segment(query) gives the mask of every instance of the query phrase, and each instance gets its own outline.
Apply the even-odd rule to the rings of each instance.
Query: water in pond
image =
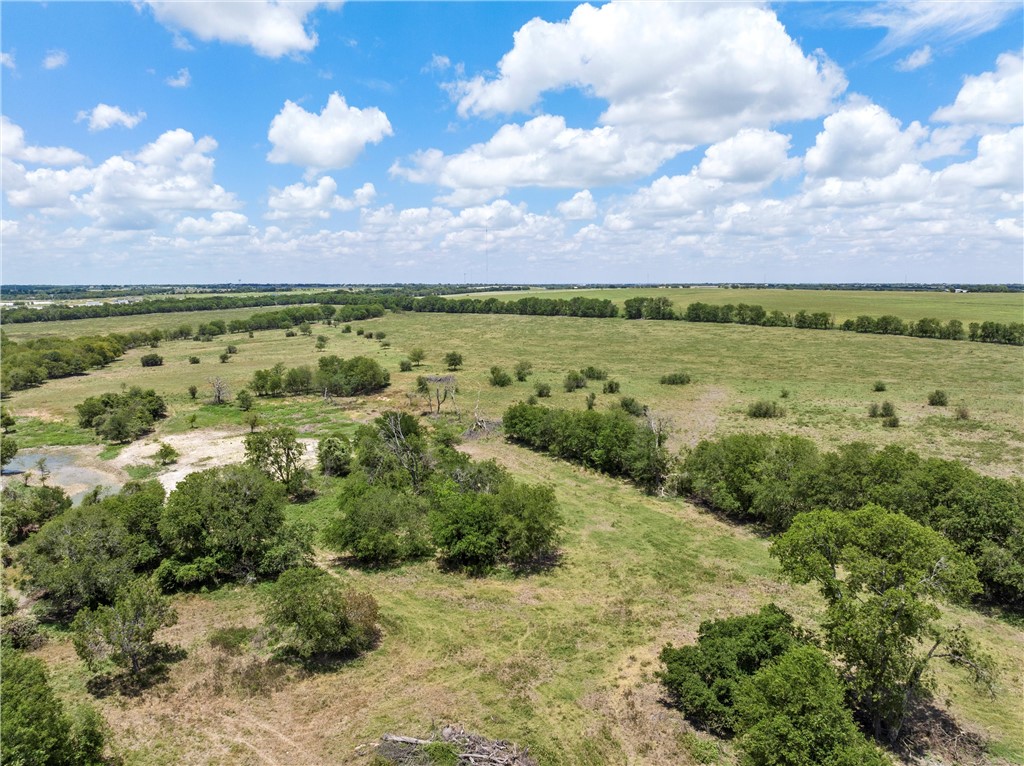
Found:
[[[48,470],[47,485],[63,487],[72,498],[75,505],[79,504],[82,498],[96,486],[103,486],[102,495],[112,494],[120,488],[114,476],[106,472],[77,464],[76,455],[64,452],[46,452],[20,451],[17,455],[3,470],[3,474],[7,481],[17,480],[27,471],[32,473],[31,482],[38,485],[40,474],[38,463],[40,459],[45,459]]]

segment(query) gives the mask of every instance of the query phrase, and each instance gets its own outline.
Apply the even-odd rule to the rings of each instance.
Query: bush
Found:
[[[285,337],[297,337],[297,334],[295,330],[290,329],[285,332]]]
[[[570,371],[566,376],[563,382],[563,387],[566,392],[573,392],[579,389],[586,387],[587,383],[587,379],[583,373],[578,371]]]
[[[885,382],[879,380],[874,383],[873,388],[874,392],[883,392],[887,390],[887,386]]]
[[[362,336],[365,334],[365,330],[363,328],[359,328],[356,332],[357,336]]]
[[[234,345],[228,345],[226,349],[227,354],[233,355],[238,353],[238,347]]]
[[[782,417],[785,413],[784,409],[776,402],[769,400],[760,400],[749,405],[747,412],[748,417],[755,418],[775,418]]]
[[[521,361],[516,364],[514,371],[515,377],[517,381],[522,382],[526,381],[529,376],[532,372],[532,363],[528,361]]]
[[[898,417],[894,415],[890,415],[892,416],[885,417],[882,422],[883,427],[890,428],[896,428],[900,426],[900,421]]]
[[[454,372],[463,366],[463,357],[461,353],[452,351],[445,354],[444,361],[447,369]]]
[[[881,408],[879,404],[874,402],[869,405],[868,414],[870,418],[876,418],[880,416]]]
[[[198,392],[198,387],[195,385],[190,385],[188,389],[188,394],[189,392],[190,397],[193,401],[196,399]]]
[[[154,455],[154,458],[159,465],[166,465],[174,463],[180,455],[176,449],[168,443],[160,442],[158,450]]]
[[[189,357],[189,363],[192,364],[200,364],[200,358],[194,355]]]
[[[895,407],[892,402],[888,401],[884,401],[881,406],[879,412],[880,416],[885,417],[892,417],[896,415],[896,411]]]
[[[892,762],[865,739],[854,723],[851,711],[844,704],[844,687],[826,655],[818,648],[807,645],[795,645],[773,663],[765,665],[752,676],[744,680],[736,691],[735,706],[742,763],[751,766],[777,766],[781,763],[797,766],[817,766],[821,764],[847,764],[861,766],[884,766]]]
[[[646,407],[633,397],[621,397],[619,404],[622,410],[635,417],[640,417],[644,415],[646,411]]]
[[[739,718],[734,706],[737,693],[744,680],[803,640],[790,615],[775,605],[770,603],[757,613],[705,622],[699,626],[697,644],[676,648],[669,644],[662,649],[659,657],[664,669],[656,674],[672,701],[689,717],[716,734],[729,734],[737,729]]]
[[[411,372],[413,367],[412,360],[404,359],[399,361],[399,368],[401,372]]]
[[[960,405],[956,407],[955,416],[957,420],[965,421],[970,419],[970,413],[968,408],[964,405]]]
[[[945,391],[940,390],[936,390],[928,394],[928,404],[931,406],[948,406],[948,396]]]
[[[383,340],[387,337],[385,332],[383,331],[377,331],[375,335],[375,337],[379,340]]]
[[[588,380],[602,381],[607,379],[608,375],[606,370],[592,366],[587,366],[580,371],[583,376]]]
[[[537,382],[534,387],[537,398],[546,398],[551,396],[551,387],[549,383]]]
[[[141,357],[141,365],[144,367],[148,367],[163,366],[163,357],[157,354],[146,354]]]
[[[374,336],[374,332],[364,332],[364,338],[369,339],[374,339],[375,335]]]
[[[348,553],[365,566],[380,567],[427,555],[432,549],[427,532],[426,520],[427,510],[422,499],[408,492],[383,486],[370,486],[362,475],[356,474],[346,484],[339,498],[340,514],[325,527],[323,538],[328,548],[339,553]]]
[[[493,366],[490,370],[490,376],[489,381],[492,386],[499,387],[506,387],[512,384],[512,377],[504,370],[498,366]]]
[[[663,375],[660,380],[660,383],[664,385],[682,385],[690,383],[691,379],[689,375],[683,372],[679,372]]]
[[[351,445],[348,439],[343,436],[330,436],[319,441],[317,452],[318,467],[321,473],[326,476],[332,476],[343,477],[348,475],[350,471],[351,455]]]
[[[373,647],[378,637],[378,605],[371,595],[346,589],[328,573],[318,568],[303,568],[284,571],[268,592],[266,616],[267,623],[281,630],[281,650],[306,660],[324,656],[353,656]]]
[[[348,334],[352,332],[352,328],[350,324],[346,324],[342,327],[341,332],[343,334]]]
[[[614,380],[608,380],[603,384],[602,392],[606,394],[615,394],[619,393],[620,389],[620,383]]]

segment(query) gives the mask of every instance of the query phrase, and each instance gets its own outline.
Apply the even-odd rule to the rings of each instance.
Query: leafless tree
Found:
[[[213,392],[213,404],[221,404],[226,402],[229,395],[229,391],[225,382],[220,377],[215,377],[208,380]]]

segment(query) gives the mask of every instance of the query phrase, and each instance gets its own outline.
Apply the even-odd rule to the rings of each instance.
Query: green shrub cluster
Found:
[[[552,409],[520,403],[506,410],[503,420],[506,435],[511,440],[611,475],[628,478],[647,492],[654,492],[660,487],[668,470],[669,460],[658,435],[644,423],[637,421],[620,409],[605,413],[593,410],[583,411]]]
[[[510,374],[502,368],[498,366],[491,366],[489,381],[492,386],[499,387],[506,387],[512,384],[512,378]]]
[[[272,368],[255,372],[249,386],[259,396],[276,396],[286,393],[296,395],[317,391],[326,396],[354,396],[370,394],[386,388],[390,383],[390,375],[377,361],[363,356],[357,356],[346,360],[334,355],[319,357],[316,371],[306,365],[287,369],[280,363]]]
[[[879,449],[863,443],[851,443],[831,452],[821,452],[812,441],[800,437],[738,434],[711,441],[702,441],[682,459],[675,489],[723,513],[764,523],[774,531],[786,530],[796,514],[820,508],[855,510],[870,502],[898,511],[943,534],[976,563],[987,600],[1007,606],[1024,606],[1024,482],[983,476],[955,461],[922,457],[907,448],[894,445]]]
[[[78,414],[78,425],[83,428],[93,428],[100,437],[113,442],[128,442],[134,440],[151,429],[155,420],[166,416],[166,403],[153,389],[144,390],[139,387],[132,387],[122,393],[106,393],[97,397],[91,397],[75,407]]]
[[[691,378],[686,372],[677,372],[664,375],[660,378],[660,383],[664,385],[684,385],[691,382]]]
[[[163,357],[158,354],[153,353],[143,355],[140,360],[143,367],[148,367],[163,366]]]
[[[502,563],[521,570],[544,564],[556,551],[562,520],[551,488],[518,483],[492,461],[478,463],[449,446],[447,438],[431,445],[418,422],[406,413],[384,413],[370,426],[362,426],[356,436],[357,467],[346,480],[339,497],[339,513],[325,528],[324,541],[330,549],[350,555],[366,566],[379,567],[438,553],[446,565],[481,574]]]
[[[747,411],[748,417],[765,419],[776,418],[784,416],[785,410],[778,403],[771,400],[759,400],[749,405]]]
[[[946,392],[941,390],[936,390],[928,394],[928,404],[931,406],[948,406],[948,396]]]

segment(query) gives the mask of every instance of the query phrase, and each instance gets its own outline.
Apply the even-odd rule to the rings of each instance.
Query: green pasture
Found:
[[[314,425],[321,414],[340,409],[369,413],[389,408],[426,409],[426,402],[414,394],[416,376],[446,372],[442,360],[445,351],[462,352],[466,365],[456,373],[460,388],[455,405],[463,415],[499,419],[506,406],[532,395],[536,381],[552,385],[551,406],[583,408],[588,392],[595,391],[597,408],[615,407],[621,396],[632,396],[672,422],[674,448],[694,444],[701,439],[738,431],[782,431],[808,436],[826,447],[855,440],[906,445],[928,455],[961,459],[990,474],[1024,474],[1024,350],[985,344],[820,331],[672,322],[650,322],[565,318],[404,313],[353,324],[355,328],[386,332],[386,344],[319,324],[313,330],[330,338],[326,353],[349,357],[361,354],[375,358],[391,372],[392,387],[373,396],[324,404],[317,396],[257,399],[256,411],[266,418],[289,418],[298,425]],[[176,431],[187,428],[187,416],[197,413],[197,426],[242,425],[242,414],[234,406],[209,407],[210,379],[220,376],[233,394],[250,381],[255,370],[278,364],[317,366],[313,337],[286,337],[282,329],[254,333],[223,336],[208,342],[172,341],[161,343],[162,367],[142,368],[138,359],[152,349],[135,349],[107,368],[14,393],[7,405],[15,415],[74,421],[74,405],[93,395],[133,385],[152,387],[167,398],[171,416],[160,428]],[[566,372],[590,365],[600,367],[621,384],[620,395],[603,395],[600,380],[570,395],[561,389]],[[510,371],[519,360],[530,360],[535,370],[527,382],[499,389],[488,384],[489,370],[495,364]],[[750,402],[765,398],[777,400],[787,413],[776,420],[752,420],[745,415]],[[892,430],[866,415],[870,403],[894,402],[901,426]],[[398,372],[399,362],[415,346],[427,350],[425,363],[409,373]],[[691,385],[660,386],[661,375],[679,371],[692,375]],[[948,392],[949,407],[929,407],[926,395],[937,388]],[[230,342],[240,349],[225,365],[217,359]],[[956,407],[967,407],[969,419],[957,420]],[[188,397],[190,384],[200,389],[197,402]],[[871,390],[878,379],[887,384],[885,393]],[[197,366],[187,362],[193,354],[202,360]],[[455,411],[450,401],[443,411]]]
[[[734,288],[715,288],[709,287],[677,288],[639,287],[630,288],[533,290],[528,294],[551,298],[587,297],[611,300],[621,307],[626,299],[637,297],[668,297],[677,309],[683,309],[691,303],[702,302],[717,305],[746,303],[762,305],[768,311],[779,310],[792,315],[800,310],[832,313],[838,322],[861,315],[893,315],[907,321],[930,317],[945,321],[956,319],[965,323],[991,321],[1007,323],[1024,321],[1024,293],[977,293],[957,294],[944,292],[892,291],[866,291]],[[526,294],[515,291],[486,293],[507,300],[513,300]]]

